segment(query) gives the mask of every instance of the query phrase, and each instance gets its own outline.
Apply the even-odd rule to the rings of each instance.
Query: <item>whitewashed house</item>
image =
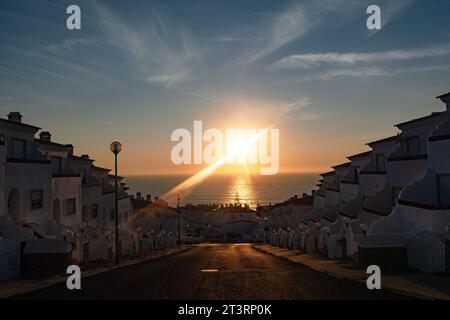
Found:
[[[372,153],[369,161],[359,172],[359,193],[357,197],[350,201],[343,204],[340,210],[340,216],[339,229],[337,233],[331,233],[332,237],[327,240],[329,250],[333,247],[338,251],[329,255],[341,258],[353,257],[357,250],[357,245],[354,240],[352,228],[352,223],[358,219],[362,213],[362,209],[363,203],[366,198],[374,195],[383,189],[386,183],[386,178],[387,174],[386,167],[386,160],[396,148],[398,144],[398,135],[369,143],[368,144],[372,149]],[[329,243],[332,241],[337,241],[336,244]]]
[[[49,132],[40,132],[39,139],[36,139],[38,149],[45,159],[51,161],[52,187],[52,195],[51,210],[53,222],[56,224],[55,233],[54,234],[59,236],[63,227],[77,227],[81,222],[81,175],[73,170],[69,165],[69,157],[73,151],[73,146],[57,143],[51,140],[51,136]]]
[[[4,228],[1,232],[4,238],[32,238],[36,236],[44,237],[48,230],[49,224],[52,219],[52,169],[51,162],[43,157],[39,151],[34,136],[40,128],[22,123],[22,117],[19,113],[13,112],[8,115],[8,119],[0,119],[1,140],[3,145],[1,147],[2,151],[2,187],[1,191],[3,200],[0,215],[7,215],[2,218]],[[22,230],[15,230],[11,228],[11,221]],[[31,232],[27,232],[21,228],[27,227]]]
[[[10,280],[20,275],[23,270],[30,273],[42,270],[48,271],[66,265],[70,260],[71,246],[54,235],[53,206],[53,185],[52,162],[41,154],[38,143],[35,139],[35,135],[40,128],[23,123],[21,113],[13,112],[8,115],[8,119],[0,119],[0,238],[0,281]],[[45,266],[39,256],[44,255],[52,258],[53,266]],[[5,261],[14,261],[13,265],[9,263],[4,264]],[[26,256],[27,265],[21,259]]]
[[[410,156],[403,154],[406,158],[421,158],[414,160],[397,160],[405,162],[403,166],[413,166],[408,172],[400,171],[397,177],[406,181],[408,173],[416,178],[400,190],[397,202],[388,216],[374,223],[369,229],[366,236],[358,238],[360,260],[365,264],[375,261],[388,267],[395,269],[408,267],[414,269],[430,272],[444,271],[449,257],[446,256],[445,237],[450,221],[450,125],[449,117],[450,102],[450,93],[438,97],[446,104],[446,111],[442,113],[436,113],[424,118],[402,124],[419,133],[419,139],[415,138],[414,142],[409,147],[406,143],[401,151],[412,150],[420,154]],[[421,130],[418,123],[428,123],[429,127],[423,125]],[[417,175],[420,171],[423,175]],[[421,163],[416,162],[423,159]]]
[[[319,185],[319,189],[313,193],[313,209],[305,214],[301,220],[301,222],[298,227],[299,229],[299,235],[300,249],[308,253],[315,252],[317,249],[317,245],[316,236],[318,231],[317,229],[316,220],[311,221],[311,218],[320,219],[324,210],[328,208],[330,203],[334,203],[335,197],[335,191],[327,192],[327,188],[333,185],[336,179],[336,171],[331,171],[320,175],[324,181]]]

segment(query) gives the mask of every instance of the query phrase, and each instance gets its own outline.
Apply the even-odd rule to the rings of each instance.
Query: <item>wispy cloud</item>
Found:
[[[96,3],[95,7],[102,25],[110,40],[110,44],[117,47],[123,52],[131,57],[137,74],[145,81],[151,83],[159,83],[165,86],[170,87],[185,82],[201,59],[200,53],[188,29],[171,16],[165,7],[152,6],[147,15],[141,15],[145,21],[138,20],[128,21],[120,17],[101,4]]]
[[[383,7],[382,16],[382,26],[383,28],[390,24],[393,20],[393,18],[397,16],[398,14],[412,5],[415,1],[416,0],[403,0],[401,1],[390,1],[384,4],[383,3],[382,9]]]
[[[341,53],[335,52],[321,53],[305,54],[291,55],[280,60],[273,65],[273,68],[278,69],[291,69],[316,67],[325,64],[348,64],[353,65],[359,63],[374,63],[400,61],[447,56],[450,55],[450,46],[436,46],[436,47],[413,49],[399,50],[395,50],[380,52],[358,53]]]
[[[245,119],[249,121],[264,123],[264,122],[274,124],[284,121],[287,119],[294,119],[298,121],[309,121],[319,119],[319,114],[312,108],[313,104],[310,98],[305,96],[293,101],[288,101],[272,98],[265,99],[244,97],[236,97],[229,99],[221,99],[216,102],[217,105],[222,105],[227,114],[231,115],[236,119]]]
[[[404,68],[397,68],[375,67],[349,68],[351,69],[333,69],[300,78],[300,82],[305,82],[313,80],[321,80],[323,81],[332,80],[339,77],[362,78],[395,76],[396,75],[408,73],[425,72],[440,70],[450,70],[450,65],[435,65],[431,66],[418,67]]]
[[[236,42],[241,41],[241,38],[237,37],[229,36],[221,36],[223,37],[219,37],[211,39],[210,41],[215,42],[221,42],[225,43],[230,42]]]
[[[63,50],[63,51],[68,50],[78,50],[78,49],[93,45],[96,43],[97,39],[93,38],[69,38],[71,39],[67,39],[60,43],[56,44],[47,45],[47,46],[43,48],[43,51],[47,51],[55,53],[56,52]]]
[[[302,4],[297,4],[283,12],[277,16],[269,28],[268,37],[269,38],[264,47],[260,48],[246,59],[246,62],[253,62],[274,52],[283,46],[307,33],[313,24],[309,19],[304,7]]]
[[[347,22],[365,14],[367,6],[372,3],[368,0],[316,0],[312,1],[303,1],[290,6],[278,14],[270,15],[271,19],[265,19],[270,22],[262,28],[264,36],[260,37],[262,45],[258,45],[256,49],[252,50],[242,59],[241,63],[251,63],[266,57],[277,51],[283,47],[298,40],[313,31],[319,27],[332,29]],[[383,8],[383,27],[390,23],[393,17],[411,5],[415,0],[401,0],[397,1],[379,1]]]

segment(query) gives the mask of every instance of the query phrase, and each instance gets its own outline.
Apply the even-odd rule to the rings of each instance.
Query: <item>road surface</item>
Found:
[[[264,299],[401,299],[406,297],[383,291],[369,291],[364,285],[326,275],[281,258],[262,253],[245,244],[204,244],[179,254],[163,257],[136,265],[125,267],[91,277],[82,280],[82,289],[69,291],[64,283],[18,297],[20,299],[181,299]]]

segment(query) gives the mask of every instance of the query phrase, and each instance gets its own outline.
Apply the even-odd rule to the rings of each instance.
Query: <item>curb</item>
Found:
[[[11,298],[44,289],[65,282],[67,279],[67,274],[59,274],[47,279],[39,280],[19,280],[8,282],[12,285],[15,281],[18,284],[23,284],[24,288],[16,290],[12,290],[12,292],[0,292],[0,300]],[[140,258],[139,257],[129,261],[123,261],[122,264],[110,266],[101,266],[91,270],[82,270],[82,280],[91,277],[111,271],[147,262],[159,258],[183,253],[193,248],[192,246],[186,246],[186,247],[176,250],[165,252],[159,255],[151,256]],[[30,286],[27,287],[28,281]],[[7,283],[2,284],[9,284]]]
[[[319,268],[300,262],[289,259],[289,257],[280,256],[273,253],[267,251],[262,248],[258,247],[258,245],[253,245],[252,248],[260,252],[288,260],[294,263],[300,264],[308,268],[325,274],[331,276],[335,278],[347,280],[358,283],[363,284],[366,282],[360,279],[354,279],[346,277],[324,269]],[[400,289],[387,286],[382,289],[388,291],[395,293],[416,298],[427,300],[444,300],[435,296],[420,294]],[[450,300],[450,297],[447,299]]]

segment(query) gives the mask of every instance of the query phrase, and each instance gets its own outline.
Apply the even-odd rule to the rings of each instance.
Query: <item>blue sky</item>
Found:
[[[335,0],[293,1],[254,0],[86,1],[2,0],[0,6],[0,110],[5,115],[10,111],[22,111],[25,121],[51,131],[56,141],[75,144],[77,153],[87,153],[98,160],[98,165],[110,165],[109,142],[116,138],[124,142],[124,172],[129,173],[163,173],[184,170],[170,165],[170,134],[176,127],[192,128],[192,120],[203,120],[206,127],[261,127],[274,122],[281,131],[281,165],[284,170],[320,170],[344,161],[346,155],[365,150],[364,143],[395,133],[393,124],[441,110],[443,106],[433,98],[450,90],[450,2],[446,0],[425,1],[421,0],[371,1]],[[65,26],[66,6],[78,3],[82,12],[82,30],[69,32]],[[366,27],[366,9],[371,3],[381,6],[383,29],[370,32]]]

